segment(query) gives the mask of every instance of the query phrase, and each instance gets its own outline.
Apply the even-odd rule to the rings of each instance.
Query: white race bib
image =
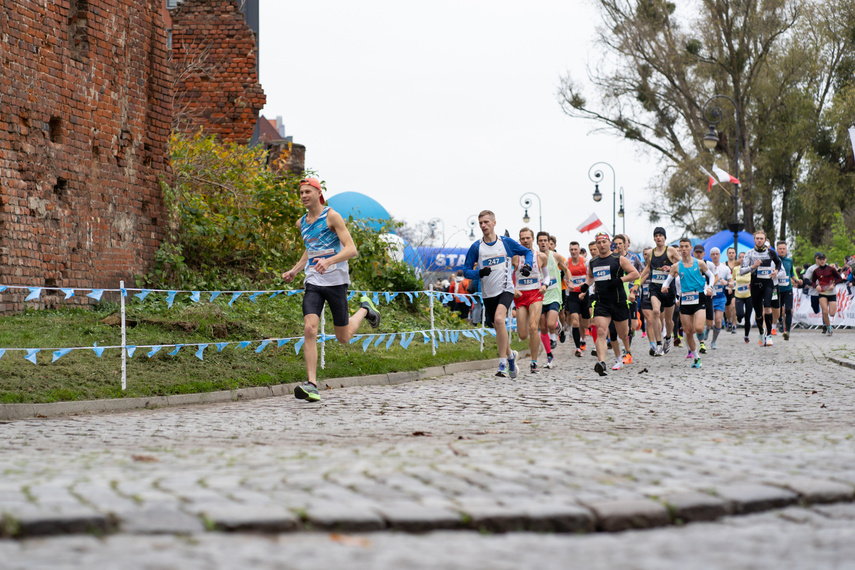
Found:
[[[572,276],[570,280],[573,287],[579,287],[583,284],[584,284],[586,280],[586,276],[582,275],[578,276]]]
[[[777,277],[777,282],[778,286],[787,287],[790,283],[790,279],[786,272],[782,270]]]
[[[642,285],[642,295],[644,296],[648,296],[649,294],[649,285],[645,283],[645,284]]]
[[[770,279],[772,271],[773,271],[771,267],[758,267],[757,272],[757,277],[761,279]]]
[[[307,252],[308,260],[308,264],[311,268],[316,265],[318,260],[321,259],[331,257],[335,254],[335,250],[331,248],[320,250],[310,250]],[[334,269],[337,264],[333,264],[335,265],[329,267],[328,270]]]
[[[652,275],[651,281],[656,284],[660,285],[664,284],[670,272],[658,270],[653,270]]]
[[[736,292],[742,294],[740,293],[745,293],[749,292],[749,288],[750,288],[749,284],[738,284],[736,287]]]
[[[593,270],[594,278],[595,282],[607,281],[611,281],[611,273],[609,267],[601,267]]]
[[[681,298],[681,305],[697,305],[699,302],[699,293],[693,291],[691,292],[686,292],[682,293]]]
[[[482,267],[490,267],[503,264],[506,258],[502,255],[497,256],[482,258]]]

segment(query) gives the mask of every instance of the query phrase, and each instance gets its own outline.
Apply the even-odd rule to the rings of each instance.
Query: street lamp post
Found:
[[[622,220],[622,234],[626,235],[625,225],[625,221],[624,196],[624,190],[622,186],[619,191],[620,203],[620,207],[617,214]]]
[[[612,238],[616,232],[616,177],[614,168],[609,163],[600,161],[594,164],[589,169],[588,177],[591,181],[595,182],[595,191],[593,195],[594,202],[600,202],[602,199],[602,194],[599,190],[599,182],[603,180],[604,174],[600,169],[594,170],[595,167],[599,165],[604,165],[609,167],[612,171],[613,191],[613,227]]]
[[[444,223],[442,219],[438,218],[432,218],[428,223],[428,224],[432,231],[431,234],[431,238],[435,240],[435,233],[437,225],[441,225],[442,244],[445,245],[445,236]]]
[[[538,202],[539,224],[539,231],[542,231],[542,216],[541,199],[535,192],[526,192],[521,196],[520,201],[521,206],[525,209],[523,220],[526,224],[530,222],[530,218],[527,210],[532,207],[533,203],[529,196],[536,197]]]
[[[734,107],[736,116],[735,127],[736,134],[735,153],[735,178],[739,179],[740,136],[739,123],[739,107],[733,99],[724,95],[716,94],[709,98],[703,105],[702,111],[704,119],[709,122],[709,129],[703,140],[704,147],[711,151],[715,150],[720,143],[715,126],[724,118],[720,107],[714,106],[708,112],[707,107],[716,99],[727,99]],[[739,189],[739,184],[735,184],[733,196],[733,222],[727,226],[733,232],[734,240],[733,248],[738,254],[738,234],[744,228],[744,224],[739,223],[738,201]]]
[[[475,241],[476,237],[474,233],[474,229],[478,224],[478,215],[471,215],[467,220],[467,224],[470,228],[469,237],[470,241]]]

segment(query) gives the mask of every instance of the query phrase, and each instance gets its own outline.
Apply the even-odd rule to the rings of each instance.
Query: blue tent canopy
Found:
[[[378,202],[372,198],[362,193],[349,191],[333,195],[326,199],[327,204],[338,212],[346,220],[351,216],[356,220],[362,220],[369,227],[380,232],[383,222],[390,219],[388,211]]]
[[[726,259],[726,251],[728,247],[732,247],[734,241],[732,232],[728,230],[724,230],[709,237],[701,242],[705,249],[705,259],[709,259],[709,251],[714,247],[718,247],[722,253],[723,259]],[[744,252],[754,248],[754,239],[753,235],[745,231],[741,231],[738,235],[738,239],[737,256],[740,252]]]

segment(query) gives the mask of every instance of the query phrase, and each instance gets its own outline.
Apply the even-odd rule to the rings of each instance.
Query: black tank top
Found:
[[[627,298],[626,289],[621,278],[625,273],[620,265],[620,255],[613,253],[607,257],[603,258],[598,256],[593,258],[590,264],[596,286],[597,300],[604,302],[626,302]]]

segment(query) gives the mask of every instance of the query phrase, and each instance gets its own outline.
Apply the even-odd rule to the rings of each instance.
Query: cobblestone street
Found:
[[[606,568],[851,568],[855,563],[855,426],[855,371],[828,360],[853,349],[855,333],[840,330],[830,339],[815,331],[800,331],[768,348],[743,343],[740,335],[723,335],[719,349],[704,355],[702,370],[692,370],[681,347],[660,359],[647,356],[647,342],[637,340],[635,363],[602,378],[593,373],[593,357],[573,358],[569,341],[556,350],[556,368],[532,375],[524,358],[517,380],[496,378],[490,369],[397,385],[325,390],[319,405],[285,398],[0,423],[0,500],[5,532],[22,538],[0,540],[2,568],[150,567],[369,568],[519,568],[524,566]],[[615,534],[596,532],[648,528]],[[557,531],[544,535],[516,530]]]

